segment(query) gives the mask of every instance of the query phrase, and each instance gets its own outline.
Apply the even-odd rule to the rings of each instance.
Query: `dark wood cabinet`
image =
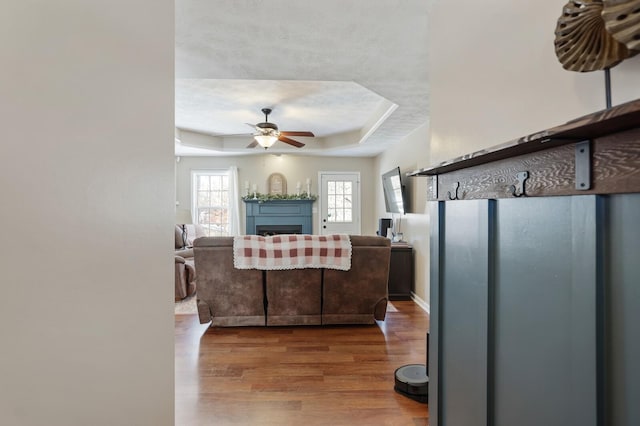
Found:
[[[402,244],[392,244],[388,286],[389,300],[410,300],[413,286],[414,276],[414,269],[413,250],[410,245]]]

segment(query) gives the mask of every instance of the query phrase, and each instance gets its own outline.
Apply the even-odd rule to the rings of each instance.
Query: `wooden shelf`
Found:
[[[517,174],[525,171],[529,173],[525,185],[526,196],[534,197],[545,196],[639,192],[640,186],[640,99],[613,108],[585,116],[562,125],[483,150],[474,152],[439,164],[435,166],[411,172],[408,176],[430,176],[428,200],[513,198],[511,185],[518,185]],[[588,140],[591,155],[587,163],[591,176],[586,189],[576,188],[576,145]]]

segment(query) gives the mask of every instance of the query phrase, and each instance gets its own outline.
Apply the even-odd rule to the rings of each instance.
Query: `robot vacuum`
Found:
[[[428,403],[428,387],[429,381],[428,374],[429,350],[429,334],[427,331],[426,348],[426,364],[411,364],[400,367],[395,370],[395,383],[394,390],[400,394],[412,399],[421,403]]]
[[[395,370],[395,383],[394,390],[400,394],[419,402],[424,403],[428,403],[428,384],[429,380],[427,374],[427,370],[426,365],[418,364],[411,364],[400,367]]]

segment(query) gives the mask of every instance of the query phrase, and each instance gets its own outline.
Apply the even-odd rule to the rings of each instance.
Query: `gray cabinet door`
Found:
[[[486,200],[472,201],[456,201],[440,204],[432,209],[432,258],[431,308],[430,389],[429,404],[431,425],[434,418],[439,419],[439,425],[456,426],[483,425],[487,416],[487,343],[489,263],[489,213],[491,202]]]
[[[604,256],[606,313],[604,331],[604,340],[606,344],[605,359],[606,395],[604,403],[606,410],[606,420],[604,424],[614,426],[633,426],[640,425],[640,201],[640,194],[608,195],[605,213],[605,230],[604,245],[607,249]]]
[[[498,200],[495,212],[495,250],[491,255],[495,270],[492,298],[493,308],[493,353],[490,360],[490,374],[493,379],[492,405],[494,424],[498,426],[539,426],[596,425],[596,278],[596,228],[597,200],[595,196],[558,197]]]
[[[601,233],[601,202],[596,195],[521,199],[452,201],[431,203],[431,336],[429,409],[432,425],[447,426],[489,425],[510,426],[596,425],[598,412],[596,347],[598,324],[597,290],[602,287],[602,275],[599,271],[598,254],[602,248],[598,237]]]

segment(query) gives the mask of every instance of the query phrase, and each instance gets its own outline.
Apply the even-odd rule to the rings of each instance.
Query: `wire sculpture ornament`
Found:
[[[572,0],[564,6],[562,15],[558,20],[555,35],[555,50],[559,61],[566,70],[580,72],[588,72],[607,69],[616,65],[632,55],[626,45],[618,41],[607,31],[602,14],[604,5],[601,1],[587,0]]]

